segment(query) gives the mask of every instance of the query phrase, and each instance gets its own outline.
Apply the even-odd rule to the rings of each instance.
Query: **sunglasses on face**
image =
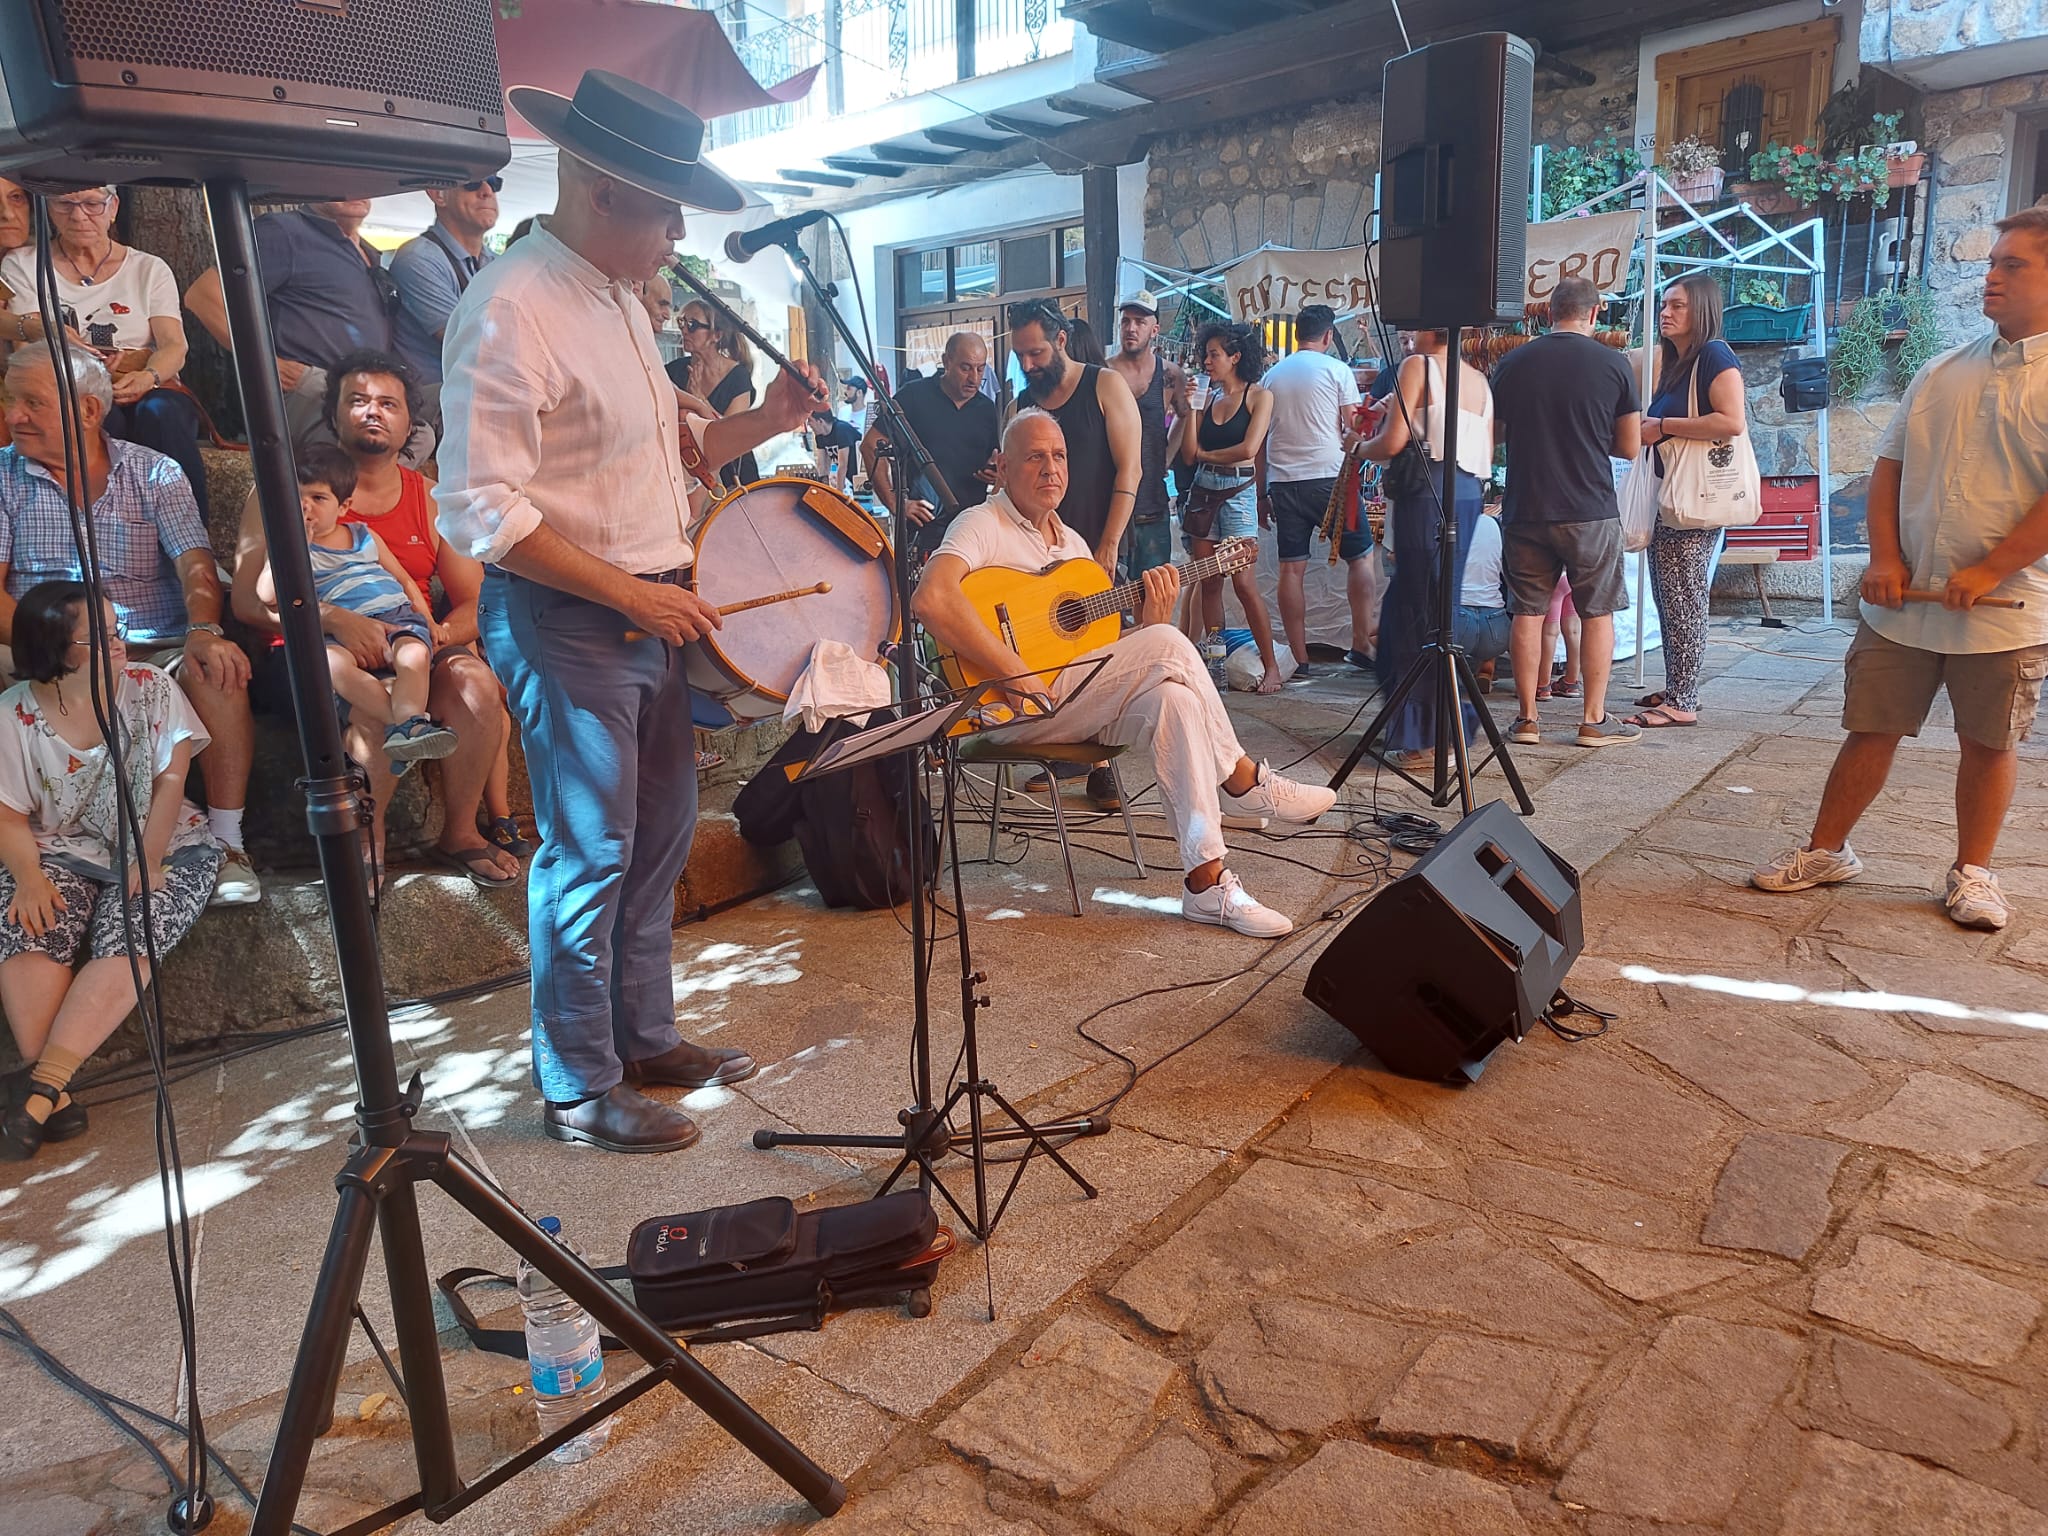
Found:
[[[494,193],[502,192],[503,178],[499,175],[493,175],[479,180],[467,181],[461,184],[461,190],[471,193],[475,193],[487,187]]]
[[[708,322],[686,318],[678,322],[679,329],[693,333],[699,331],[711,331],[715,328]]]

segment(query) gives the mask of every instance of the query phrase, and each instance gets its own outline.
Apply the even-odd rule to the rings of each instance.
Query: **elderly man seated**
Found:
[[[1115,746],[1150,746],[1167,815],[1185,870],[1182,915],[1262,939],[1286,935],[1294,926],[1286,916],[1258,904],[1224,863],[1223,817],[1312,823],[1336,802],[1333,790],[1296,784],[1244,755],[1200,653],[1172,623],[1180,584],[1174,567],[1160,566],[1144,573],[1140,628],[1081,659],[1106,661],[1081,692],[1088,669],[1080,664],[1058,674],[1049,695],[1063,706],[1053,719],[1007,728],[1010,741],[1098,741]],[[982,621],[960,586],[970,572],[993,565],[1033,573],[1056,561],[1092,559],[1088,542],[1062,522],[1056,511],[1069,486],[1065,440],[1057,421],[1032,408],[1011,420],[997,458],[998,491],[985,502],[960,512],[924,572],[913,604],[917,617],[937,639],[986,676],[1013,677],[1028,670],[1022,658]]]
[[[76,348],[69,353],[72,394],[82,433],[86,480],[80,499],[88,504],[97,546],[99,572],[131,657],[174,674],[212,743],[199,754],[213,836],[225,851],[213,892],[212,905],[248,904],[260,899],[260,884],[243,844],[242,821],[253,753],[248,659],[222,632],[223,595],[213,551],[189,484],[175,462],[158,452],[108,437],[103,424],[115,401],[112,379],[96,355]],[[6,363],[6,414],[13,444],[0,452],[0,643],[11,639],[13,611],[20,596],[41,581],[83,579],[70,516],[56,364],[47,342],[18,347]]]
[[[435,524],[430,480],[399,462],[419,405],[419,385],[409,366],[391,354],[362,350],[339,359],[328,381],[325,412],[339,445],[355,464],[356,480],[342,520],[371,527],[423,593],[438,581],[445,602],[438,614],[450,632],[433,659],[427,712],[456,733],[458,746],[439,768],[445,815],[436,853],[441,862],[483,887],[506,887],[520,876],[519,856],[534,849],[512,818],[508,799],[507,720],[500,687],[476,651],[482,566],[440,537]],[[289,715],[291,709],[277,614],[257,591],[269,551],[254,491],[245,501],[232,584],[234,612],[246,627],[270,639],[256,660],[256,694],[266,711]],[[373,804],[372,851],[381,869],[386,811],[395,783],[377,724],[350,721],[349,755],[366,770]],[[384,623],[323,603],[322,626],[369,671],[382,667],[389,635]],[[477,827],[479,803],[490,800],[490,837]]]

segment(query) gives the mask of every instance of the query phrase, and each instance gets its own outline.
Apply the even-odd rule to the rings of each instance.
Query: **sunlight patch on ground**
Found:
[[[1177,897],[1148,897],[1107,887],[1099,887],[1092,893],[1091,900],[1101,904],[1178,915],[1182,910],[1182,904]]]
[[[390,1035],[394,1042],[409,1042],[431,1039],[448,1031],[453,1021],[445,1014],[409,1008],[400,1010],[392,1015],[390,1022]]]
[[[219,1154],[226,1159],[266,1153],[294,1153],[316,1149],[336,1139],[338,1122],[349,1119],[353,1108],[353,1095],[341,1104],[323,1111],[317,1102],[335,1089],[317,1088],[289,1099],[256,1116]]]
[[[430,1095],[470,1128],[501,1123],[510,1109],[528,1097],[530,1077],[528,1048],[509,1051],[493,1049],[451,1052],[421,1062],[421,1072]]]
[[[985,921],[996,921],[1020,919],[1024,918],[1028,915],[1021,910],[1009,908],[997,908],[986,914]]]
[[[1703,975],[1670,974],[1632,963],[1619,968],[1622,979],[1649,985],[1679,986],[1754,1000],[1791,1004],[1799,1003],[1874,1012],[1918,1013],[1961,1021],[1982,1021],[2048,1032],[2048,1014],[1975,1008],[1945,999],[1877,991],[1812,991],[1794,984]]]
[[[779,1086],[794,1080],[808,1071],[825,1063],[827,1057],[857,1042],[851,1038],[833,1038],[816,1046],[806,1047],[783,1061],[762,1070],[757,1080],[761,1087]]]
[[[789,985],[803,978],[795,963],[801,957],[800,942],[794,938],[761,948],[730,942],[706,944],[696,955],[674,967],[673,994],[678,1004],[705,994],[722,994],[743,986]]]
[[[0,1302],[16,1301],[49,1291],[99,1266],[123,1245],[138,1239],[160,1237],[163,1230],[162,1191],[154,1173],[124,1190],[96,1190],[73,1205],[89,1207],[76,1226],[63,1222],[49,1247],[17,1242],[0,1246]],[[186,1168],[184,1180],[188,1213],[197,1216],[255,1187],[259,1179],[241,1162],[217,1161]]]

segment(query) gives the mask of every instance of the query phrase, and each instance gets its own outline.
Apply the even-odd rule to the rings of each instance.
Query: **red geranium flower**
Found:
[[[1802,144],[1796,144],[1793,148],[1793,153],[1801,155],[1808,153],[1808,147]]]

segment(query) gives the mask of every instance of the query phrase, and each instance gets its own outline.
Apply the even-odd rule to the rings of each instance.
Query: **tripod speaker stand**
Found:
[[[1470,701],[1490,746],[1489,761],[1499,761],[1522,814],[1531,815],[1534,809],[1502,734],[1483,701],[1470,659],[1455,638],[1458,533],[1456,520],[1457,450],[1462,326],[1450,326],[1445,366],[1441,475],[1435,492],[1440,519],[1431,635],[1386,702],[1330,780],[1329,788],[1339,789],[1396,718],[1405,703],[1420,691],[1435,702],[1433,781],[1428,785],[1375,752],[1377,760],[1430,796],[1432,805],[1448,806],[1455,790],[1463,814],[1470,814],[1475,804],[1472,775],[1486,764],[1473,765],[1463,723],[1462,704]]]
[[[670,1382],[824,1515],[842,1505],[846,1490],[687,1352],[536,1224],[452,1148],[448,1134],[411,1128],[423,1094],[418,1079],[401,1090],[390,1035],[376,933],[361,869],[358,779],[348,769],[332,699],[297,494],[256,253],[246,182],[225,178],[205,183],[252,445],[257,490],[273,570],[299,737],[307,768],[308,813],[325,882],[359,1092],[356,1146],[336,1181],[339,1199],[252,1529],[256,1536],[288,1536],[315,1441],[329,1424],[373,1233],[381,1236],[420,1490],[335,1534],[364,1536],[417,1509],[444,1520],[654,1386]],[[635,1351],[651,1369],[561,1428],[467,1485],[458,1470],[414,1186],[432,1182]]]

